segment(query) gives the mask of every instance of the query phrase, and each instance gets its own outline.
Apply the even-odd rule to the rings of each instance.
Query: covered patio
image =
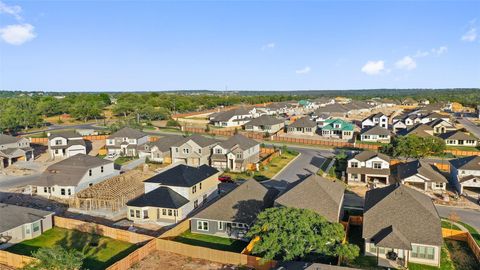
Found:
[[[372,239],[372,243],[375,245],[376,249],[377,265],[384,267],[399,269],[405,268],[408,264],[408,259],[412,246],[411,242],[397,229],[393,226],[389,226],[382,230],[376,235]]]

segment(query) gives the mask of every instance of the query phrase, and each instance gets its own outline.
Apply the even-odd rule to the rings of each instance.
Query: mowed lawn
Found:
[[[208,235],[191,233],[191,231],[187,231],[179,235],[173,240],[179,242],[186,244],[204,247],[214,249],[239,253],[249,244],[243,241],[226,238]]]
[[[55,227],[43,233],[40,237],[24,241],[13,246],[6,250],[10,252],[23,255],[31,256],[33,252],[43,247],[49,247],[60,246],[66,249],[74,249],[82,252],[85,256],[83,263],[83,269],[96,270],[104,269],[122,258],[126,256],[138,247],[133,244],[93,234],[85,233],[78,231]]]

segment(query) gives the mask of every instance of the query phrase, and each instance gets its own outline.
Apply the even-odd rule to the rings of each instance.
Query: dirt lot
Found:
[[[160,265],[162,270],[177,270],[181,269],[188,270],[209,270],[220,269],[224,270],[245,269],[249,269],[244,267],[231,266],[213,262],[205,260],[197,259],[180,255],[173,253],[168,252],[156,251],[150,255],[140,262],[134,265],[131,269],[140,270],[153,270],[160,269],[159,267]]]
[[[1,264],[0,265],[0,270],[13,270],[15,269]]]

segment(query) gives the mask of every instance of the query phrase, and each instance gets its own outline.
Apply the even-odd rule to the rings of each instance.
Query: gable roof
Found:
[[[82,136],[75,131],[63,131],[65,132],[51,133],[48,137],[49,141],[50,140],[57,137],[61,137],[66,139],[75,138],[82,138]]]
[[[245,126],[251,126],[270,125],[276,125],[284,123],[284,120],[282,119],[277,118],[273,116],[267,115],[263,115],[250,121],[245,124]]]
[[[220,142],[219,145],[220,146],[225,149],[231,149],[236,145],[237,145],[243,150],[245,150],[260,144],[256,141],[252,139],[248,138],[243,135],[239,134],[237,134],[224,141]]]
[[[352,123],[345,121],[341,119],[327,119],[326,121],[325,119],[324,125],[322,128],[322,129],[329,130],[343,130],[352,131],[354,130],[354,126]],[[341,125],[341,127],[340,128],[336,128],[334,127],[334,123],[340,123]]]
[[[443,243],[440,218],[434,205],[428,196],[420,192],[400,184],[379,188],[367,191],[365,199],[364,212],[363,232],[362,234],[364,239],[373,239],[374,242],[380,242],[384,239],[386,245],[393,246],[401,246],[411,242],[419,244],[423,244],[439,246]]]
[[[373,237],[374,241],[373,241],[375,245],[382,247],[395,248],[407,250],[412,250],[411,241],[406,238],[396,226],[392,225],[381,230]]]
[[[372,159],[372,158],[377,157],[387,162],[390,162],[390,158],[389,156],[382,153],[366,150],[355,155],[354,158],[355,159],[359,161],[366,161]]]
[[[446,178],[432,165],[425,161],[419,160],[415,160],[409,162],[397,164],[396,168],[397,176],[398,180],[402,180],[412,176],[418,174],[426,178],[428,182],[444,183],[448,182]]]
[[[250,114],[249,110],[243,107],[239,107],[241,108],[237,108],[221,112],[216,113],[213,117],[212,121],[218,121],[222,122],[230,120],[233,117],[237,115],[248,115]]]
[[[451,131],[437,135],[439,137],[445,140],[447,139],[454,140],[477,140],[476,138],[466,133],[456,130],[455,131]]]
[[[144,207],[150,206],[151,207],[157,207],[164,208],[177,209],[181,207],[190,201],[184,197],[168,187],[161,186],[147,193],[141,195],[131,200],[126,203],[127,206]]]
[[[249,179],[225,195],[214,202],[209,206],[193,217],[193,218],[235,222],[249,224],[253,223],[259,213],[273,204],[275,190],[270,190],[266,188],[254,179]]]
[[[202,165],[198,167],[193,167],[181,164],[174,167],[164,171],[144,181],[146,183],[158,183],[165,186],[191,187],[204,180],[219,172],[216,168],[206,165]]]
[[[339,214],[343,200],[345,187],[344,184],[326,179],[315,174],[313,174],[302,181],[293,184],[282,194],[275,200],[275,203],[285,206],[312,210],[321,215],[331,222],[338,222],[339,218]]]
[[[424,124],[418,124],[407,130],[405,135],[415,135],[421,137],[425,137],[434,136],[428,132],[432,132],[433,134],[433,129],[431,126]]]
[[[378,125],[375,125],[375,126],[364,129],[361,131],[361,135],[383,135],[388,136],[390,135],[390,131]]]
[[[470,156],[466,157],[450,160],[451,165],[458,169],[467,170],[480,170],[480,156]]]
[[[202,147],[206,147],[217,143],[217,140],[203,136],[199,134],[195,134],[188,137],[184,137],[183,141],[179,141],[177,144],[178,146],[183,144],[191,140],[199,146]]]
[[[171,147],[174,146],[178,146],[180,142],[184,141],[184,137],[183,136],[175,135],[170,135],[161,138],[156,141],[149,143],[151,148],[155,146],[160,150],[158,151],[165,152],[170,151]]]
[[[53,212],[24,207],[15,205],[9,204],[0,203],[0,216],[2,217],[0,220],[0,233],[2,233],[22,225],[27,223],[31,223],[40,220],[49,215],[54,213]]]
[[[323,107],[319,107],[319,108],[315,110],[315,114],[330,113],[348,113],[349,109],[344,106],[345,105],[339,104],[329,104]]]
[[[118,138],[129,138],[136,139],[141,138],[147,136],[146,134],[136,129],[134,129],[129,127],[125,127],[112,134],[108,137],[109,139]]]
[[[308,117],[303,117],[296,120],[296,121],[289,125],[289,127],[302,127],[300,128],[307,127],[311,127],[313,128],[317,126],[316,122],[312,120]]]
[[[15,143],[24,138],[20,137],[16,137],[4,134],[0,134],[0,145],[2,144],[6,144]]]

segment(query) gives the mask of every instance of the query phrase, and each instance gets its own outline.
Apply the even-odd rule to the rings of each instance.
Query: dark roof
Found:
[[[329,180],[314,174],[299,182],[293,184],[288,189],[275,200],[275,203],[285,206],[312,210],[321,215],[331,222],[338,222],[339,218],[339,215],[343,200],[345,187],[343,183]]]
[[[273,116],[267,115],[263,115],[250,121],[245,124],[247,126],[252,126],[271,125],[276,125],[284,123],[284,120],[282,119],[277,118]]]
[[[76,186],[86,173],[89,169],[108,164],[113,164],[113,162],[108,160],[83,154],[77,154],[59,162],[49,166],[34,182],[34,185],[43,186],[61,185],[62,186]]]
[[[387,136],[390,135],[390,131],[378,125],[375,125],[375,126],[368,128],[365,129],[361,131],[361,134],[364,135],[383,135]]]
[[[444,176],[439,172],[437,168],[430,164],[425,161],[419,160],[415,160],[409,162],[396,164],[396,168],[397,176],[398,180],[402,180],[414,175],[418,174],[428,179],[425,181],[440,183],[444,183],[448,182]]]
[[[451,131],[437,135],[439,137],[445,140],[447,139],[454,140],[477,140],[476,138],[466,133],[457,130],[455,131]]]
[[[293,123],[288,126],[291,127],[311,127],[313,128],[317,126],[316,122],[312,120],[308,117],[303,117],[298,119]]]
[[[160,138],[159,140],[149,143],[151,149],[155,145],[161,152],[165,152],[170,151],[171,147],[174,146],[178,146],[179,142],[183,142],[184,138],[183,136],[175,135],[171,135]]]
[[[480,170],[480,156],[470,156],[466,157],[450,160],[451,165],[458,169],[467,170]]]
[[[40,220],[49,215],[54,213],[52,212],[24,207],[8,204],[0,203],[0,234],[7,231],[27,223],[31,223]]]
[[[112,134],[108,137],[109,139],[116,138],[129,138],[138,139],[146,136],[148,135],[136,129],[134,129],[129,127],[125,127]]]
[[[266,208],[272,206],[276,192],[274,189],[270,190],[266,188],[254,179],[249,179],[225,195],[214,202],[209,206],[193,217],[193,218],[235,222],[250,224],[255,220],[258,214]]]
[[[179,141],[177,144],[177,146],[181,145],[191,140],[201,147],[204,147],[212,145],[217,143],[217,140],[203,136],[198,134],[194,134],[194,135],[187,137],[183,138],[183,141]]]
[[[231,149],[235,146],[237,145],[241,148],[239,149],[245,150],[260,144],[256,141],[252,139],[248,138],[243,135],[239,134],[236,134],[228,139],[219,143],[220,146],[225,149]]]
[[[82,139],[76,139],[72,140],[68,140],[67,145],[54,145],[50,146],[50,148],[55,149],[65,149],[75,145],[79,145],[86,146],[86,144],[84,140]]]
[[[380,247],[396,248],[401,249],[408,250],[412,250],[411,241],[406,238],[399,229],[392,225],[381,230],[373,237],[374,241],[373,240],[374,244]]]
[[[406,135],[415,135],[421,137],[425,137],[434,136],[428,132],[433,132],[433,128],[431,126],[424,124],[418,124],[414,126],[406,131]]]
[[[329,104],[323,107],[319,107],[318,109],[316,109],[314,113],[318,115],[318,114],[327,113],[346,113],[350,110],[343,105],[339,104]]]
[[[144,182],[149,183],[158,183],[167,186],[191,187],[204,180],[219,172],[216,168],[211,167],[207,165],[203,165],[198,167],[193,167],[181,164],[174,167],[164,171],[144,181]]]
[[[278,262],[278,265],[273,269],[278,270],[354,270],[359,268],[344,267],[342,266],[317,263],[305,262],[296,261],[293,261],[289,262]]]
[[[152,207],[157,207],[164,208],[177,209],[190,202],[184,197],[168,187],[161,186],[153,190],[127,202],[126,206],[145,207],[149,206]]]
[[[434,205],[428,196],[406,186],[397,184],[370,190],[366,193],[364,209],[363,238],[368,239],[372,239],[376,242],[381,242],[386,237],[385,244],[397,246],[405,245],[406,241],[415,243],[440,246],[443,243],[440,218]]]
[[[366,150],[359,153],[354,156],[355,159],[361,161],[366,161],[371,159],[375,157],[377,157],[385,161],[390,162],[390,158],[389,156],[382,153],[371,151]]]
[[[251,113],[246,108],[240,107],[241,108],[232,109],[227,111],[216,113],[213,118],[212,121],[219,121],[221,122],[230,120],[233,117],[237,115],[248,115]]]
[[[15,143],[24,138],[20,137],[16,137],[4,134],[0,134],[0,145],[2,144],[6,144]]]
[[[63,131],[65,132],[51,133],[48,137],[49,141],[50,140],[57,137],[61,137],[67,139],[73,138],[77,138],[82,137],[81,135],[74,131]]]

